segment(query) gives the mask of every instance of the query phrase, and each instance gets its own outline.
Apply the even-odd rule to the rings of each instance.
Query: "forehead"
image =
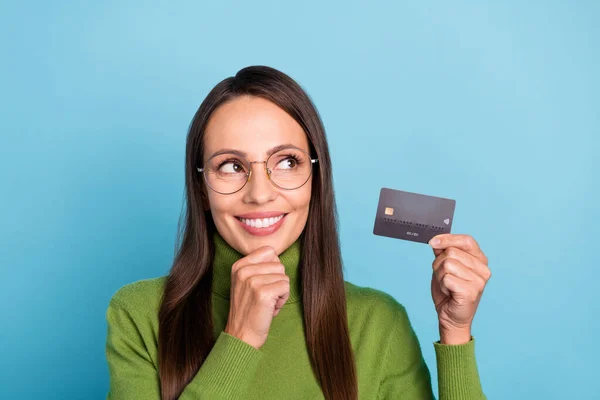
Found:
[[[222,148],[230,148],[246,152],[250,159],[262,159],[268,150],[278,145],[290,143],[309,152],[308,138],[300,125],[288,114],[275,104],[263,98],[252,96],[241,96],[218,107],[211,116],[205,130],[204,143],[204,159]]]

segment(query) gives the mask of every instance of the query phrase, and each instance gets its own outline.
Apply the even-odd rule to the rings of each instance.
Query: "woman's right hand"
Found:
[[[266,342],[273,317],[277,315],[289,297],[290,291],[289,277],[285,273],[285,269],[272,246],[263,246],[237,261],[232,266],[230,306],[225,332],[249,344],[258,349]]]

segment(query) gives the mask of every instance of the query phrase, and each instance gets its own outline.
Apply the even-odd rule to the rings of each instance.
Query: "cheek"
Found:
[[[210,208],[214,219],[218,219],[222,218],[225,214],[233,212],[236,206],[241,200],[237,199],[235,195],[221,196],[215,193],[211,193],[209,196]]]
[[[296,236],[300,235],[305,228],[308,219],[310,202],[311,198],[311,192],[310,187],[308,190],[304,190],[296,194],[293,199],[290,199],[290,203],[291,201],[296,215],[293,223],[288,227],[289,231],[292,236]]]
[[[301,213],[308,213],[311,197],[311,187],[309,184],[310,182],[306,184],[307,188],[298,192],[294,194],[293,200],[294,209]]]

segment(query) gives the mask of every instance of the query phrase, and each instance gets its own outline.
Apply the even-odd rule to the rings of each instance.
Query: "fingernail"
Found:
[[[438,238],[434,238],[430,240],[429,244],[434,247],[440,244],[440,239]]]

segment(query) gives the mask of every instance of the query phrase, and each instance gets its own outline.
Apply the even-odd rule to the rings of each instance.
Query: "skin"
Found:
[[[431,265],[433,269],[431,287],[433,301],[438,314],[440,335],[440,342],[444,344],[463,344],[470,341],[472,322],[485,287],[491,276],[491,272],[488,266],[488,259],[472,236],[464,234],[442,234],[434,237],[429,242],[436,257]],[[434,239],[439,239],[439,243],[434,243]]]
[[[250,180],[242,190],[233,194],[223,195],[209,189],[207,190],[208,204],[204,208],[209,207],[217,229],[221,235],[233,248],[246,255],[263,246],[269,245],[275,249],[276,254],[280,254],[298,239],[303,230],[307,220],[311,195],[312,177],[301,187],[293,190],[284,190],[272,185],[266,173],[263,164],[252,164],[253,172]],[[212,115],[205,130],[204,147],[204,162],[214,153],[223,148],[232,148],[246,152],[248,161],[266,161],[268,150],[280,144],[292,144],[309,153],[309,142],[304,130],[290,115],[273,103],[260,97],[242,96],[220,106]],[[245,231],[234,216],[256,211],[281,211],[288,214],[279,230],[272,235],[256,236]]]
[[[253,170],[250,181],[238,192],[226,196],[209,189],[205,193],[205,209],[210,210],[217,229],[226,242],[245,256],[232,265],[231,303],[225,332],[259,349],[266,342],[272,321],[289,297],[290,290],[289,279],[278,257],[287,248],[300,236],[306,224],[311,196],[312,177],[302,186],[293,190],[284,190],[273,185],[267,175],[263,164],[252,164]],[[242,96],[222,105],[214,111],[206,127],[204,142],[204,162],[224,147],[246,152],[248,161],[266,161],[268,149],[285,144],[291,144],[309,153],[308,139],[301,126],[290,116],[276,105],[260,97]],[[244,230],[235,216],[247,213],[261,211],[280,211],[287,214],[280,228],[268,236],[255,236]]]
[[[208,189],[204,194],[204,209],[210,210],[217,229],[223,238],[234,248],[246,256],[232,267],[232,303],[227,331],[258,348],[264,344],[272,318],[284,304],[289,294],[289,283],[277,256],[298,239],[306,224],[311,196],[312,176],[304,186],[294,190],[281,190],[270,182],[262,164],[252,164],[253,171],[251,179],[241,191],[228,195],[223,195]],[[457,346],[471,341],[472,322],[485,287],[491,276],[487,258],[473,237],[465,234],[441,234],[430,241],[435,258],[432,264],[431,294],[439,319],[440,343]],[[242,96],[220,106],[211,117],[205,131],[203,162],[221,148],[233,148],[246,152],[250,161],[267,160],[267,150],[278,145],[290,143],[309,153],[308,139],[301,126],[288,114],[270,101],[258,97]],[[289,213],[280,229],[272,235],[252,236],[241,227],[235,216],[249,212],[274,210]],[[440,239],[440,244],[434,244],[434,239]]]

